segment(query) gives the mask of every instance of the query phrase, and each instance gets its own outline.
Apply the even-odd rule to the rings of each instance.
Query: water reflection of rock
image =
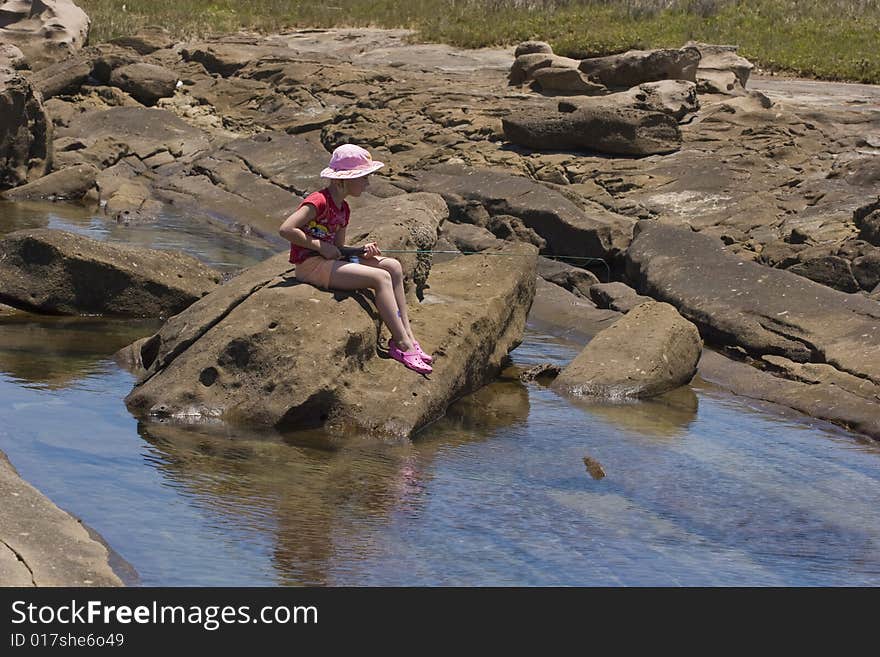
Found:
[[[516,372],[507,376],[513,370],[506,370],[498,380],[459,400],[448,408],[446,416],[441,422],[445,428],[459,427],[466,430],[473,429],[489,431],[527,421],[530,407],[527,387],[517,379]]]
[[[70,203],[61,203],[46,201],[26,201],[20,202],[0,201],[0,214],[2,218],[0,225],[0,235],[4,235],[18,230],[50,227],[54,220],[60,218],[65,221],[87,224],[93,213],[88,207]]]
[[[590,414],[597,416],[616,427],[636,434],[659,437],[672,437],[684,434],[691,423],[696,419],[698,407],[698,398],[690,387],[684,386],[650,399],[613,402],[573,398],[569,398],[573,405],[584,410]]]
[[[159,324],[154,320],[110,320],[99,317],[60,317],[40,316],[19,312],[6,314],[0,313],[0,370],[18,379],[55,388],[65,387],[89,373],[99,361],[107,359],[124,346],[156,330]]]
[[[431,476],[431,464],[438,453],[490,436],[497,429],[526,420],[528,413],[528,393],[519,381],[501,380],[453,404],[449,415],[420,433],[416,442],[382,442],[374,438],[351,436],[342,439],[316,430],[287,435],[263,431],[253,433],[220,425],[188,426],[139,422],[138,433],[156,449],[155,466],[177,487],[183,489],[203,507],[239,529],[273,536],[272,557],[279,585],[323,585],[344,583],[345,575],[332,572],[371,555],[374,539],[396,514],[420,515]]]

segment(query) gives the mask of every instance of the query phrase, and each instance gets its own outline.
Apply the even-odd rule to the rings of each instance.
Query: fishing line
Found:
[[[382,254],[425,254],[478,255],[518,257],[532,257],[531,254],[499,253],[500,252],[480,251],[436,250],[404,250],[382,249]],[[544,255],[544,257],[555,260],[571,260],[595,263],[600,263],[605,267],[607,283],[611,281],[611,274],[609,265],[604,259],[592,257],[578,256]],[[364,247],[344,247],[340,250],[343,256],[351,256],[360,257],[364,255]]]

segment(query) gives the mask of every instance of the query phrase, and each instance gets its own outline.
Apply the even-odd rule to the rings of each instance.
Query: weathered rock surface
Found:
[[[700,61],[696,73],[696,82],[701,93],[712,93],[731,94],[742,93],[746,86],[751,72],[754,67],[749,61],[737,54],[737,46],[709,44],[694,42],[689,42],[686,46],[696,48],[700,54]]]
[[[580,62],[579,69],[591,79],[611,88],[628,89],[643,83],[661,80],[684,80],[695,82],[697,69],[700,62],[700,51],[693,47],[685,47],[677,50],[665,49],[646,51],[633,50],[617,55],[585,59]]]
[[[702,348],[702,342],[697,328],[678,314],[676,310],[668,304],[650,301],[636,307],[612,325],[594,337],[585,348],[560,374],[553,383],[554,388],[573,395],[615,399],[631,397],[651,397],[688,383],[695,373]]]
[[[681,147],[681,136],[676,120],[667,114],[603,103],[604,98],[595,98],[588,104],[583,100],[575,110],[570,112],[523,110],[503,118],[502,123],[505,136],[515,144],[537,150],[560,150],[583,149],[612,154],[643,155],[674,152]]]
[[[0,67],[9,68],[20,70],[27,68],[27,62],[21,50],[17,47],[8,43],[0,42]]]
[[[30,80],[33,85],[40,93],[45,101],[57,96],[76,93],[91,74],[93,67],[93,57],[79,53],[73,56],[51,64],[42,68],[31,75]]]
[[[252,137],[233,140],[195,157],[191,163],[178,162],[162,169],[153,185],[157,197],[174,203],[177,208],[198,215],[208,214],[215,220],[241,227],[242,232],[260,236],[277,242],[277,227],[297,206],[308,193],[324,186],[318,174],[326,165],[329,155],[323,148],[297,135],[288,135],[282,132],[263,132]]]
[[[175,157],[191,156],[200,151],[206,151],[209,147],[210,142],[203,132],[191,126],[176,116],[167,111],[137,107],[115,107],[102,111],[87,112],[74,117],[68,126],[58,129],[58,137],[87,138],[95,143],[101,138],[113,139],[127,146],[127,151],[136,155],[143,160],[162,152],[167,152]]]
[[[844,292],[857,292],[860,287],[853,274],[851,263],[843,257],[829,255],[803,260],[787,269],[791,272],[803,276],[811,280]]]
[[[41,101],[29,82],[20,74],[10,69],[0,69],[0,189],[15,187],[37,179],[46,173],[51,167],[53,127]]]
[[[542,91],[555,93],[553,95],[564,94],[595,96],[603,95],[609,92],[605,86],[591,81],[585,75],[575,68],[551,66],[535,69],[531,75],[537,88]]]
[[[451,200],[477,201],[487,212],[488,216],[503,215],[516,217],[546,241],[546,252],[555,255],[607,258],[616,257],[628,245],[634,221],[630,218],[610,212],[598,204],[577,205],[560,193],[525,178],[494,171],[448,165],[427,171],[417,171],[397,183],[409,189],[436,192]]]
[[[637,227],[637,234],[626,256],[628,275],[639,291],[672,304],[686,317],[698,325],[704,338],[716,344],[738,346],[754,357],[769,355],[782,356],[798,363],[826,363],[845,373],[880,384],[880,304],[859,295],[845,294],[786,271],[769,268],[726,253],[718,240],[677,227],[640,222]]]
[[[670,115],[677,121],[681,121],[698,111],[700,107],[695,83],[681,80],[664,80],[657,82],[646,83],[622,92],[615,93],[599,99],[575,97],[559,101],[557,109],[561,112],[573,112],[582,107],[618,107],[622,109],[634,109],[652,112],[660,112]]]
[[[459,251],[471,253],[502,248],[505,243],[488,230],[477,225],[447,222],[443,228],[443,235],[452,242]]]
[[[219,281],[218,273],[191,257],[178,252],[163,252],[99,242],[73,233],[48,229],[14,231],[0,241],[0,302],[34,312],[52,314],[99,314],[140,317],[163,317],[179,312],[213,289]]]
[[[621,282],[610,282],[593,284],[589,289],[589,297],[601,308],[606,308],[623,313],[627,313],[637,306],[648,301],[652,301],[651,297],[640,295],[632,288]]]
[[[0,495],[6,502],[0,506],[0,585],[7,587],[66,587],[121,586],[122,582],[109,566],[107,548],[91,537],[88,531],[79,521],[60,509],[32,486],[21,479],[4,454],[0,451]]]
[[[118,87],[129,94],[145,106],[153,106],[161,98],[171,97],[174,93],[178,79],[176,74],[163,67],[147,63],[133,63],[113,70],[109,81],[111,86]]]
[[[87,15],[70,0],[7,0],[3,4],[0,19],[0,40],[16,45],[24,54],[31,69],[35,70],[68,57],[84,46],[88,36],[90,21]]]

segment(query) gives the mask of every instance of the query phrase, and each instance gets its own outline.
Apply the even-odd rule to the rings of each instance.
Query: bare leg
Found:
[[[338,261],[334,263],[330,279],[330,288],[338,290],[355,290],[369,288],[374,290],[377,309],[383,321],[388,328],[398,346],[404,351],[409,351],[413,348],[411,336],[402,319],[405,314],[398,315],[399,308],[394,291],[391,274],[383,269],[360,264]]]
[[[412,341],[416,340],[409,321],[407,309],[407,305],[404,287],[404,277],[402,268],[399,262],[395,258],[382,257],[377,258],[366,258],[361,260],[362,264],[380,269],[388,272],[391,276],[392,284],[401,322],[409,339]]]

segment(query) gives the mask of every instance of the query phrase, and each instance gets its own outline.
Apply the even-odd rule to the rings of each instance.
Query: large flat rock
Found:
[[[2,452],[0,452],[0,495],[5,502],[0,506],[0,586],[41,587],[121,586],[122,582],[108,564],[109,553],[105,546],[91,537],[88,531],[79,521],[63,511],[19,476]]]
[[[880,383],[880,304],[859,294],[845,294],[791,273],[743,260],[725,251],[719,240],[678,227],[641,221],[637,226],[636,236],[626,256],[627,274],[640,292],[670,303],[699,327],[704,338],[716,344],[738,346],[753,356],[778,355],[800,363],[825,363],[854,376]]]

